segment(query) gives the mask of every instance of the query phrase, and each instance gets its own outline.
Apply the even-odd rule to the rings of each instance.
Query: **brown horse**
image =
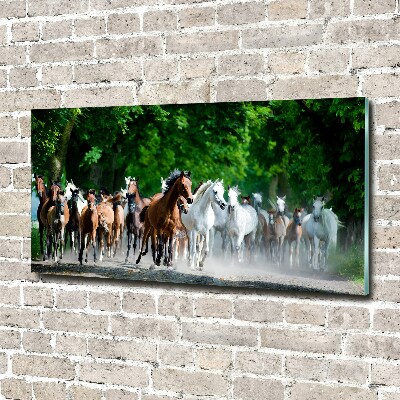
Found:
[[[124,232],[124,211],[122,205],[122,193],[115,193],[111,201],[113,206],[114,215],[114,219],[112,227],[113,231],[112,238],[112,246],[114,247],[114,251],[113,256],[115,257],[117,250],[117,248],[121,248],[123,232]]]
[[[290,221],[287,228],[286,233],[286,240],[289,246],[290,266],[292,268],[294,263],[295,267],[299,267],[300,261],[299,256],[300,246],[300,242],[302,235],[302,214],[300,208],[295,208],[293,213],[293,217]],[[295,242],[295,259],[293,264],[293,253],[292,242]]]
[[[43,255],[43,259],[45,259],[44,254],[43,239],[43,235],[46,224],[43,224],[43,223],[40,217],[40,214],[44,204],[47,200],[48,199],[46,186],[45,186],[42,175],[38,175],[34,174],[35,180],[35,184],[36,190],[38,194],[40,202],[37,211],[37,217],[39,225],[39,234],[40,246],[41,254]]]
[[[101,202],[97,205],[98,225],[98,238],[100,250],[99,260],[102,261],[105,253],[104,248],[104,238],[106,239],[107,251],[107,256],[111,259],[112,238],[114,219],[114,214],[113,207],[111,202],[112,198],[108,199],[107,198]]]
[[[53,250],[52,257],[56,263],[58,260],[58,250],[60,250],[60,259],[64,258],[63,257],[64,245],[64,241],[65,227],[69,220],[69,211],[66,199],[64,195],[64,192],[60,190],[56,197],[55,205],[50,207],[47,214],[47,219],[48,235],[50,238]]]
[[[286,233],[286,229],[283,218],[279,213],[274,210],[268,210],[268,222],[266,232],[266,248],[270,250],[271,261],[278,263],[280,266],[282,259],[282,253],[284,240]]]
[[[148,198],[143,198],[141,197],[138,185],[139,178],[136,179],[129,177],[125,178],[127,185],[128,213],[126,217],[126,223],[128,240],[127,251],[125,262],[128,262],[129,255],[131,247],[133,248],[133,254],[135,254],[137,245],[140,248],[144,232],[144,224],[140,217],[141,213],[145,207],[149,206],[151,200]],[[133,240],[133,246],[132,245],[132,238]]]
[[[95,203],[95,192],[92,188],[88,193],[87,199],[88,205],[83,208],[80,218],[80,242],[79,261],[82,266],[83,253],[84,247],[86,250],[86,255],[85,262],[88,262],[88,247],[91,241],[93,246],[94,258],[94,262],[96,262],[96,233],[99,221],[97,210]],[[86,236],[88,234],[86,244],[85,243]]]
[[[138,258],[136,264],[140,262],[141,257],[143,253],[144,246],[150,233],[152,233],[152,250],[153,260],[156,265],[160,266],[164,247],[164,242],[168,244],[168,255],[165,253],[164,261],[164,265],[168,266],[172,266],[173,249],[173,240],[176,230],[181,224],[179,210],[177,203],[179,197],[182,196],[191,204],[193,200],[193,196],[191,192],[192,183],[190,177],[190,172],[186,173],[183,171],[174,170],[166,181],[166,189],[163,195],[154,196],[145,214],[145,227],[141,250]],[[155,243],[157,243],[157,256],[156,254]]]
[[[50,191],[50,196],[46,200],[43,205],[40,211],[40,220],[46,230],[46,251],[43,255],[43,260],[46,260],[46,257],[50,259],[51,252],[52,240],[50,234],[50,228],[48,222],[47,215],[50,207],[55,206],[58,193],[60,190],[60,186],[55,182],[53,182]]]

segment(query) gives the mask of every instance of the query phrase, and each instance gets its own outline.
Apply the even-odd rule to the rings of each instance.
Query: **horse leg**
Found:
[[[57,234],[54,232],[53,231],[51,235],[52,247],[52,258],[56,263],[57,261]]]
[[[94,262],[95,264],[97,260],[96,247],[96,231],[97,230],[93,229],[91,234],[91,238],[93,250],[94,256]]]
[[[114,258],[116,255],[117,249],[119,246],[119,237],[120,231],[119,233],[119,228],[116,224],[115,226],[114,231],[113,245],[114,249],[113,256]]]
[[[64,245],[64,227],[61,228],[60,237],[60,261],[63,257]]]
[[[318,269],[319,248],[320,244],[320,240],[318,237],[314,236],[314,246],[313,263],[313,269]]]
[[[322,256],[321,265],[321,269],[326,271],[328,262],[328,246],[329,242],[328,241],[324,241],[326,242],[323,242],[322,251],[321,249]]]
[[[214,243],[215,239],[215,235],[216,231],[214,227],[210,227],[212,228],[209,231],[209,239],[207,242],[206,248],[207,246],[208,248],[208,253],[211,258],[213,254]]]
[[[138,259],[137,257],[136,264],[137,264],[140,262],[142,255],[146,255],[145,254],[143,251],[144,245],[145,245],[149,235],[151,228],[150,223],[147,227],[146,225],[145,227],[142,244],[139,254]],[[153,243],[152,246],[153,248]],[[154,256],[153,259],[154,261]]]
[[[178,237],[174,237],[173,239],[173,243],[174,259],[175,264],[178,260],[178,257],[181,245],[180,240]]]
[[[291,270],[293,267],[293,250],[292,241],[290,240],[288,240],[289,252],[289,263]]]
[[[189,233],[189,256],[188,260],[190,269],[194,270],[195,268],[195,261],[196,241],[196,231],[192,230]]]
[[[86,258],[85,256],[85,261],[87,264],[88,260],[88,249],[90,242],[91,238],[90,233],[87,237],[85,248]]]
[[[112,240],[113,239],[112,234],[113,231],[111,227],[106,234],[106,238],[107,252],[107,257],[110,258],[111,258]]]
[[[171,233],[168,239],[168,261],[167,263],[168,269],[172,269],[173,263],[173,243],[174,235],[175,234]]]
[[[119,227],[119,235],[118,246],[117,246],[119,251],[121,252],[122,250],[123,234],[123,226],[120,222]]]
[[[206,233],[204,242],[205,241],[203,249],[202,255],[199,266],[200,270],[202,270],[203,269],[205,260],[208,255],[211,254],[211,249],[210,245],[211,239],[211,235],[210,231],[212,230],[208,230]],[[201,253],[198,254],[201,255]]]
[[[195,264],[197,269],[201,270],[202,266],[201,262],[202,256],[203,251],[205,243],[205,235],[204,237],[201,233],[198,241],[198,245],[196,249],[196,260]]]
[[[46,237],[47,245],[46,243],[47,251],[47,257],[49,260],[52,256],[52,233],[51,231],[47,233]]]
[[[79,255],[78,259],[80,263],[80,265],[82,265],[83,257],[84,244],[85,240],[85,235],[82,233],[81,232],[80,239],[80,244]]]
[[[157,251],[156,262],[154,263],[158,266],[162,265],[161,264],[161,260],[163,255],[164,246],[163,239],[163,234],[158,234],[160,235],[157,235],[158,240]]]
[[[129,254],[131,246],[132,240],[132,233],[128,227],[128,235],[127,239],[128,239],[127,247],[127,251],[126,255],[125,262],[128,262]]]
[[[99,228],[98,240],[99,252],[99,261],[101,262],[103,261],[104,251],[104,233],[103,228]]]

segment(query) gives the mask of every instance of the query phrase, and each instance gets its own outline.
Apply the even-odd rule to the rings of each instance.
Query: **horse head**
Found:
[[[185,214],[187,214],[189,209],[189,206],[187,201],[183,196],[179,196],[177,203],[179,210]]]
[[[221,181],[218,180],[214,183],[213,188],[213,193],[215,201],[223,211],[225,209],[227,204],[225,203],[223,195],[224,194],[224,190],[223,185]]]
[[[135,198],[135,194],[129,193],[127,193],[128,207],[128,212],[130,213],[134,213],[136,208]]]
[[[295,224],[299,226],[303,225],[302,224],[302,211],[301,209],[296,207],[293,213],[293,219]]]
[[[51,187],[50,188],[50,196],[53,202],[55,202],[57,198],[58,193],[61,189],[58,182],[53,182]]]
[[[233,187],[228,186],[228,213],[229,213],[235,209],[236,205],[238,205],[238,197],[240,194],[240,192],[237,186]]]
[[[190,204],[194,203],[193,202],[193,195],[191,191],[192,183],[190,176],[191,172],[190,171],[186,173],[182,169],[180,176],[180,178],[176,181],[179,182],[179,194],[183,196],[187,201]]]
[[[322,210],[323,211],[325,203],[324,201],[324,197],[316,197],[314,196],[313,208],[312,213],[314,221],[317,222],[319,221],[321,214]]]
[[[35,175],[35,183],[37,192],[40,198],[42,198],[46,197],[46,192],[47,192],[42,175]]]
[[[96,198],[95,191],[94,189],[90,189],[87,198],[88,208],[92,213],[96,208]]]
[[[130,178],[129,182],[127,184],[127,193],[135,195],[138,191],[138,184],[137,186],[138,178],[136,181],[135,178]]]
[[[253,197],[253,206],[256,210],[258,212],[262,205],[262,195],[259,193],[252,193]]]
[[[250,196],[241,196],[242,201],[242,205],[250,204]]]
[[[56,202],[56,215],[59,217],[64,215],[65,200],[65,196],[63,191],[60,190],[57,194],[55,204]]]
[[[281,198],[278,195],[277,198],[277,202],[276,200],[277,207],[277,211],[279,215],[283,215],[285,211],[285,205],[286,195]]]

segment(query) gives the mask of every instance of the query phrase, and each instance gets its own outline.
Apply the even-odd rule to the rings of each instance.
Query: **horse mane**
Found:
[[[209,187],[210,188],[213,183],[211,180],[206,181],[208,182],[202,184],[199,188],[196,193],[196,195],[194,198],[193,204],[197,203],[203,196]]]
[[[175,169],[175,170],[171,172],[168,178],[166,179],[165,184],[166,187],[164,192],[162,193],[166,195],[173,186],[177,180],[181,175],[181,171],[177,169]],[[184,175],[187,179],[191,180],[191,179],[188,172],[184,171]]]
[[[201,180],[197,186],[192,193],[194,196],[200,188],[200,187],[205,183]]]

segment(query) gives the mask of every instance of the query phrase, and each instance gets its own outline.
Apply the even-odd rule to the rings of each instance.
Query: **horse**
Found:
[[[92,188],[88,193],[87,200],[87,205],[83,209],[80,218],[80,242],[79,261],[82,266],[83,253],[84,247],[86,250],[86,255],[85,262],[88,262],[88,247],[91,241],[92,242],[94,258],[95,263],[97,259],[96,254],[96,234],[99,223],[98,210],[97,212],[95,192]],[[85,243],[86,235],[88,235],[86,242],[86,246]]]
[[[183,196],[190,205],[193,201],[193,196],[191,192],[192,182],[190,178],[190,170],[187,174],[185,171],[174,170],[166,181],[166,191],[160,195],[154,196],[145,213],[145,224],[141,250],[135,264],[140,262],[141,256],[145,254],[143,251],[149,235],[151,232],[152,244],[152,254],[154,263],[158,266],[161,264],[161,260],[163,253],[163,243],[168,241],[168,255],[165,253],[164,261],[164,265],[172,267],[173,239],[177,228],[180,224],[180,218],[179,209],[177,203],[179,197]],[[156,245],[157,243],[158,252],[156,257]]]
[[[67,203],[64,194],[64,192],[60,190],[56,197],[55,205],[50,207],[48,211],[47,216],[48,235],[51,241],[53,250],[52,257],[56,263],[58,260],[58,248],[60,251],[60,259],[64,258],[63,257],[64,243],[64,233],[65,227],[69,220],[69,211]],[[50,246],[47,250],[50,251]],[[50,255],[48,252],[48,258]]]
[[[221,182],[218,180],[214,182],[209,181],[202,185],[198,190],[194,199],[193,203],[190,207],[188,213],[181,216],[182,221],[188,232],[189,236],[189,267],[192,269],[196,268],[201,270],[204,266],[204,262],[209,252],[209,246],[210,230],[215,221],[215,215],[211,203],[215,203],[223,210],[227,207],[223,197],[224,189]],[[196,237],[200,235],[199,241]]]
[[[343,226],[336,215],[330,210],[324,208],[325,200],[323,196],[322,197],[313,197],[313,211],[303,219],[303,229],[307,252],[311,268],[325,270],[327,267],[328,249],[336,249],[337,239],[337,232],[338,228]],[[323,242],[320,261],[319,262],[320,243]]]
[[[42,175],[38,175],[34,175],[35,180],[35,184],[36,190],[38,194],[40,202],[37,211],[37,217],[39,225],[39,233],[40,247],[41,253],[43,256],[43,261],[45,258],[44,254],[43,239],[43,235],[46,225],[42,221],[40,217],[41,211],[44,205],[48,198],[47,194],[47,190],[43,180],[43,176]]]
[[[76,254],[77,248],[79,253],[80,237],[80,231],[79,227],[80,221],[80,215],[78,203],[79,201],[79,194],[80,190],[79,188],[73,189],[70,188],[71,195],[69,208],[70,217],[68,222],[66,226],[68,235],[69,234],[71,249],[71,253],[73,250]]]
[[[262,195],[259,193],[252,193],[253,198],[253,202],[252,204],[257,213],[258,223],[255,241],[255,247],[259,250],[260,254],[264,252],[266,256],[269,246],[267,239],[268,235],[268,223],[269,215],[267,211],[262,209]]]
[[[148,198],[141,197],[138,184],[139,178],[136,179],[128,176],[125,180],[127,187],[127,191],[126,196],[128,200],[128,213],[125,220],[127,229],[128,239],[127,250],[125,262],[128,262],[131,247],[133,247],[133,253],[134,255],[136,252],[136,246],[140,247],[144,232],[144,224],[140,218],[140,214],[145,207],[149,206],[151,200]],[[132,237],[133,239],[133,246],[132,245]]]
[[[289,218],[285,215],[286,207],[285,201],[286,199],[286,195],[281,198],[279,196],[275,196],[277,197],[276,205],[276,209],[277,213],[282,217],[282,219],[285,227],[286,229],[289,223]]]
[[[50,193],[48,197],[41,208],[39,218],[46,230],[46,252],[43,253],[43,260],[46,260],[46,257],[50,258],[52,244],[52,240],[50,234],[50,228],[48,224],[47,214],[50,208],[56,204],[57,195],[60,190],[59,184],[54,180],[50,188]]]
[[[114,215],[114,219],[112,227],[112,246],[114,247],[114,251],[113,256],[115,257],[117,250],[117,248],[121,248],[124,229],[124,211],[122,205],[122,200],[123,200],[121,192],[116,192],[111,200],[113,208]]]
[[[83,209],[87,204],[86,200],[83,197],[80,192],[79,188],[74,184],[72,180],[69,183],[68,180],[65,189],[65,195],[68,202],[72,199],[74,191],[78,190],[78,194],[76,199],[79,215],[81,215]]]
[[[231,246],[231,252],[236,255],[238,262],[243,262],[243,254],[240,254],[244,239],[250,255],[250,260],[251,260],[254,247],[255,237],[257,229],[258,220],[256,211],[250,204],[241,205],[238,201],[238,196],[240,193],[237,186],[232,188],[228,186],[228,209],[227,232]]]
[[[103,200],[96,206],[98,218],[98,226],[97,230],[98,232],[99,254],[99,261],[102,262],[105,253],[104,248],[104,238],[106,239],[107,253],[108,258],[111,258],[112,243],[112,239],[114,219],[115,219],[114,214],[112,202],[112,196],[111,198],[107,195],[102,195]]]
[[[290,221],[286,230],[286,236],[285,240],[287,241],[289,248],[289,258],[290,268],[294,266],[299,267],[300,263],[300,242],[302,235],[302,210],[299,208],[295,208],[293,213],[293,217]],[[292,243],[295,242],[295,259],[293,263],[293,250]]]

